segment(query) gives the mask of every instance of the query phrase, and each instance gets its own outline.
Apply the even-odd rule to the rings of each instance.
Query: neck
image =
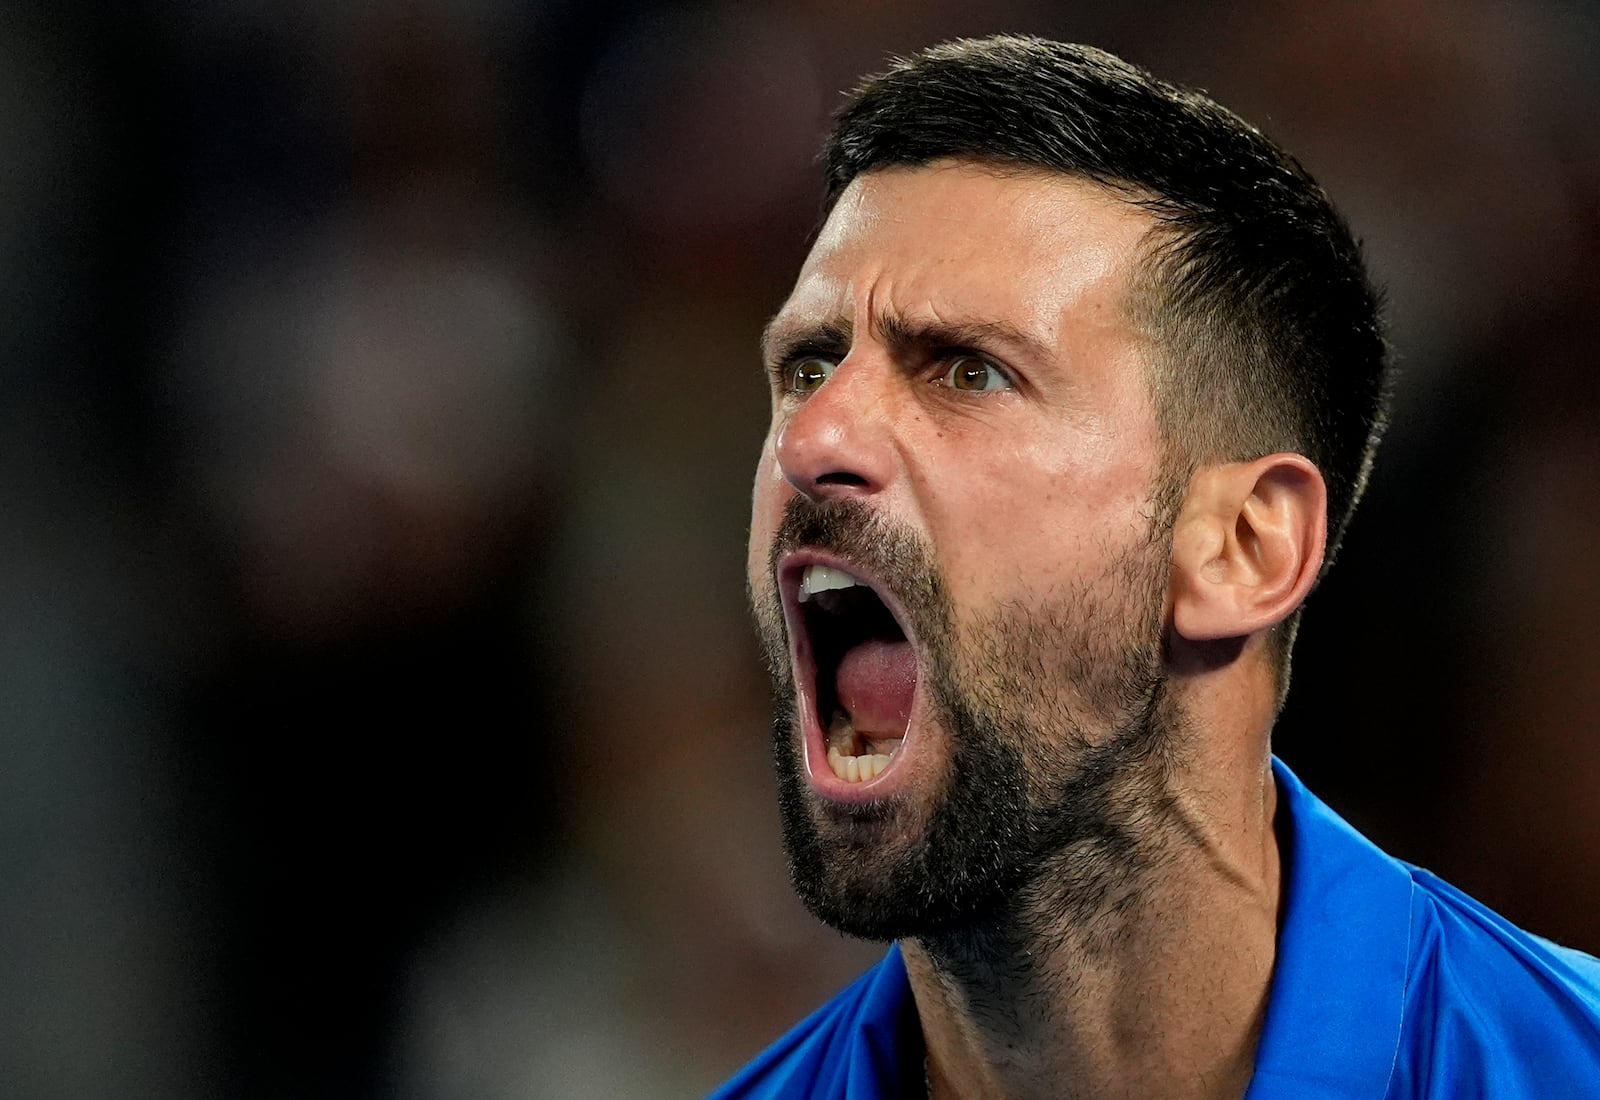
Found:
[[[1235,776],[1231,786],[1174,782],[1158,813],[1138,810],[1109,851],[1105,837],[1087,840],[1064,852],[1004,910],[979,927],[901,944],[927,1045],[929,1085],[932,1097],[1097,1097],[1241,1097],[1249,1083],[1274,960],[1279,898],[1279,857],[1273,826],[1276,795],[1263,739],[1253,762],[1237,761],[1238,770],[1195,769],[1192,774]]]

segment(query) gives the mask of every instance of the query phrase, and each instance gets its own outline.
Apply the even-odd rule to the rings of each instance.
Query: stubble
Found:
[[[1113,936],[1114,915],[1160,849],[1155,842],[1168,797],[1177,722],[1166,699],[1161,646],[1169,528],[1158,510],[1144,535],[1110,556],[1105,571],[1061,592],[958,616],[927,546],[912,532],[890,525],[863,503],[847,499],[819,503],[792,497],[770,551],[769,578],[781,553],[800,545],[824,549],[866,566],[895,592],[921,645],[919,672],[927,706],[916,737],[945,739],[947,767],[936,792],[909,790],[858,806],[839,806],[819,798],[808,785],[786,632],[774,585],[751,600],[773,684],[775,761],[785,842],[796,892],[814,915],[847,934],[877,940],[913,937],[957,951],[977,929],[1072,926],[1082,934],[1098,926]]]

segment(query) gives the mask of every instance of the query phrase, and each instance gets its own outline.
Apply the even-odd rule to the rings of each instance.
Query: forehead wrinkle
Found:
[[[824,268],[819,262],[820,240],[803,265],[798,279],[788,298],[768,322],[761,333],[761,351],[767,363],[776,362],[796,347],[808,343],[828,343],[848,347],[854,332],[854,310],[850,303],[854,281]]]
[[[990,271],[996,259],[991,241],[967,241],[978,252],[953,256],[951,240],[929,241],[924,230],[904,231],[915,215],[949,219],[955,212],[916,194],[909,210],[896,191],[913,182],[945,187],[951,174],[968,175],[972,166],[947,165],[875,172],[853,182],[829,216],[804,265],[793,295],[763,336],[766,348],[797,332],[848,337],[833,343],[845,352],[864,334],[898,353],[929,346],[966,347],[1046,362],[1059,354],[1061,307],[1084,299],[1126,315],[1130,282],[1127,271],[1118,272],[1094,224],[1080,224],[1097,208],[1114,204],[1122,216],[1138,222],[1131,246],[1142,254],[1155,218],[1118,195],[1084,181],[1034,173],[980,173],[990,181],[1012,184],[1023,190],[984,196],[986,203],[1014,230],[1024,221],[1032,226],[1017,262],[1044,262],[1050,277],[1034,289],[1064,298],[1060,303],[1004,293],[1006,280]],[[1090,249],[1065,270],[1039,236],[1073,242],[1085,228]],[[896,196],[877,195],[886,185]],[[976,262],[978,273],[962,270]],[[954,243],[968,240],[958,232]]]

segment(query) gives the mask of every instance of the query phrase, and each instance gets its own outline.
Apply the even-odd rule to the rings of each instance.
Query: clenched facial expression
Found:
[[[755,479],[749,565],[752,603],[774,681],[776,754],[787,844],[799,893],[816,914],[848,932],[882,938],[954,930],[996,911],[1074,846],[1126,847],[1135,784],[1160,754],[1161,645],[1169,552],[1146,344],[1129,321],[1125,296],[1151,216],[1093,183],[949,161],[866,173],[845,189],[764,341],[773,394],[772,420]]]

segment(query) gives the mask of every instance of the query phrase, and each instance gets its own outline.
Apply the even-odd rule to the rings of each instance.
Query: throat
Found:
[[[1041,875],[985,920],[953,931],[901,941],[927,1043],[930,1095],[1090,1096],[1131,1095],[1154,1098],[1237,1098],[1245,1093],[1252,1075],[1275,957],[1277,925],[1276,879],[1267,891],[1217,871],[1188,846],[1191,831],[1169,825],[1155,834],[1124,835],[1108,844],[1085,840],[1049,858]],[[1078,891],[1058,888],[1076,881]]]
[[[1109,954],[1057,928],[1051,936],[1037,926],[1019,936],[1014,925],[900,941],[926,1041],[930,1096],[995,1096],[1069,1098],[1136,1096],[1159,1100],[1233,1100],[1245,1094],[1253,1071],[1272,963],[1270,938],[1263,957],[1225,935],[1206,941],[1179,934],[1173,941],[1150,942],[1136,929],[1124,950]]]

